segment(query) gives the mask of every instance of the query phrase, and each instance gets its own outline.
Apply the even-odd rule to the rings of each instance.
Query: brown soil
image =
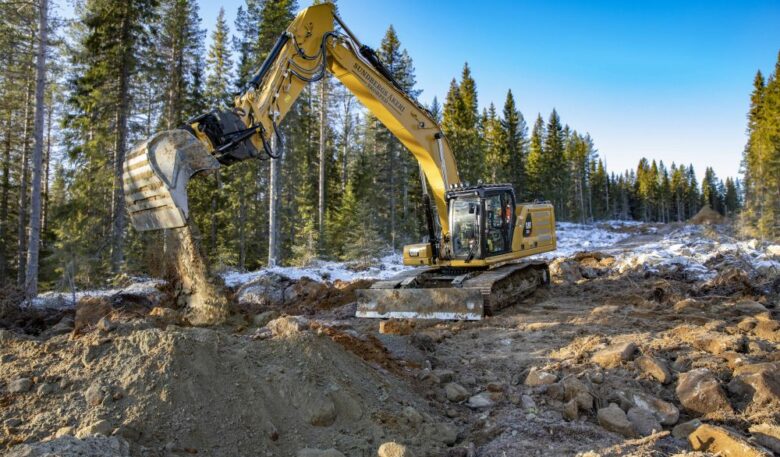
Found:
[[[690,223],[702,225],[701,224],[707,225],[720,224],[724,222],[724,218],[721,214],[714,210],[708,205],[704,205],[700,211],[689,220]]]

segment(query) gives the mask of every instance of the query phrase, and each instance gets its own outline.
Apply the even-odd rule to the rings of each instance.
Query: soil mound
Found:
[[[689,221],[690,223],[700,225],[709,225],[720,224],[724,222],[724,217],[719,213],[711,208],[708,204],[705,204],[697,214],[692,217]]]
[[[99,434],[118,436],[129,443],[131,455],[151,456],[197,454],[215,456],[256,455],[292,456],[305,447],[334,448],[349,456],[375,455],[378,444],[392,440],[407,443],[421,455],[435,455],[445,447],[434,435],[447,419],[435,419],[437,413],[423,409],[426,401],[410,389],[407,380],[365,360],[322,331],[305,330],[260,341],[210,328],[144,328],[139,321],[121,326],[107,335],[94,332],[75,340],[60,335],[44,342],[13,338],[2,351],[14,354],[4,366],[0,384],[11,385],[16,378],[27,378],[34,382],[28,391],[5,397],[3,419],[18,419],[19,423],[0,445],[0,449],[16,443],[42,441],[60,435],[89,436]],[[415,425],[404,419],[404,406],[415,403],[423,420]]]

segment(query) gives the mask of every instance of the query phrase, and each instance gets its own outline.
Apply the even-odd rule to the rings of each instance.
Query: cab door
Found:
[[[507,191],[500,191],[486,194],[484,200],[485,229],[484,244],[485,257],[489,257],[504,254],[511,251],[513,227],[515,218],[515,207],[514,198],[511,192]]]

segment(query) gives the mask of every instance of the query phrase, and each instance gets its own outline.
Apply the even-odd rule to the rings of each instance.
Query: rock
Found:
[[[285,289],[290,282],[289,278],[276,274],[268,274],[241,286],[236,294],[236,300],[239,305],[246,310],[251,311],[257,311],[272,308],[278,308],[284,305],[285,299]]]
[[[780,323],[774,320],[759,319],[753,331],[756,336],[775,343],[780,343]]]
[[[29,391],[32,387],[33,383],[31,379],[27,378],[18,378],[9,382],[7,388],[9,393],[25,393]]]
[[[269,310],[258,314],[254,316],[252,320],[254,325],[258,327],[263,327],[267,325],[271,321],[279,317],[280,315],[278,311],[273,310]]]
[[[655,379],[663,384],[668,384],[672,379],[671,372],[664,361],[649,355],[643,355],[634,361],[635,366],[644,374]]]
[[[40,396],[45,396],[53,393],[57,391],[58,387],[56,384],[50,383],[43,383],[38,386],[37,390],[37,394]]]
[[[780,257],[780,245],[770,245],[766,247],[766,251],[767,255],[775,257]]]
[[[88,436],[97,435],[110,435],[112,430],[112,426],[108,421],[104,420],[100,420],[78,430],[76,434],[76,438],[84,438]]]
[[[744,317],[737,325],[738,329],[744,332],[749,332],[755,328],[758,322],[755,318],[751,317]]]
[[[97,322],[96,326],[98,330],[104,333],[106,333],[110,332],[115,329],[115,325],[111,320],[106,317],[103,317]]]
[[[52,336],[66,334],[72,332],[75,324],[73,319],[69,316],[64,316],[59,322],[47,330],[47,333]]]
[[[309,320],[299,316],[283,316],[269,322],[267,326],[275,337],[291,337],[300,333],[309,328]]]
[[[384,442],[378,449],[377,453],[378,457],[412,457],[415,455],[407,447],[398,443],[394,442]]]
[[[592,410],[593,406],[593,398],[587,385],[575,376],[570,375],[566,377],[561,381],[564,391],[564,400],[567,401],[574,399],[577,403],[579,410],[588,411]]]
[[[310,448],[306,448],[298,451],[296,455],[298,457],[345,457],[343,453],[333,448],[325,450],[315,449]]]
[[[751,445],[742,437],[736,433],[723,428],[708,424],[702,424],[688,436],[688,440],[693,450],[715,454],[716,453],[724,457],[770,457],[769,453]]]
[[[597,413],[597,419],[599,424],[606,429],[630,438],[636,435],[632,424],[628,419],[625,413],[617,404],[611,403],[608,407],[599,409]]]
[[[113,309],[109,300],[107,297],[93,296],[86,295],[78,299],[75,308],[75,317],[74,332],[78,333],[93,326],[102,318],[110,314]]]
[[[564,404],[563,416],[566,420],[573,421],[578,419],[578,412],[579,410],[577,402],[575,399],[573,399]]]
[[[741,352],[744,350],[744,337],[740,335],[727,335],[716,332],[705,332],[693,338],[692,344],[695,348],[718,355],[728,351]]]
[[[469,396],[469,392],[463,387],[456,383],[453,382],[445,384],[444,388],[447,399],[452,402],[460,402],[467,399]]]
[[[745,355],[730,351],[721,354],[721,357],[725,359],[729,368],[734,369],[739,366],[746,364],[749,360]]]
[[[676,302],[673,308],[676,313],[683,313],[691,311],[700,310],[704,309],[706,305],[704,303],[691,298],[689,298]]]
[[[561,383],[555,383],[546,386],[545,392],[547,396],[554,400],[562,401],[564,398],[564,389]]]
[[[337,414],[334,402],[329,398],[325,396],[321,396],[310,401],[306,406],[309,423],[315,426],[330,426],[336,421]]]
[[[536,368],[532,368],[529,372],[525,380],[524,384],[531,387],[536,386],[553,384],[557,381],[557,377],[553,374],[540,370]]]
[[[537,406],[534,400],[531,396],[527,395],[523,395],[521,396],[521,400],[520,402],[523,409],[527,411],[532,410],[536,410]]]
[[[58,429],[54,434],[55,438],[59,438],[63,436],[67,436],[74,435],[75,433],[75,428],[71,426],[66,426]]]
[[[637,407],[634,407],[628,410],[627,416],[628,420],[632,424],[635,431],[641,436],[648,436],[654,433],[662,430],[662,426],[651,412],[645,409]]]
[[[737,311],[742,314],[748,315],[752,315],[768,311],[766,307],[760,303],[752,300],[741,300],[734,305]]]
[[[649,395],[641,393],[633,393],[628,396],[629,403],[634,406],[644,409],[652,413],[661,424],[666,425],[675,425],[679,419],[679,411],[677,407],[670,403]]]
[[[767,423],[754,425],[749,428],[749,430],[755,440],[761,445],[771,450],[777,454],[780,454],[780,426]]]
[[[17,418],[9,418],[3,421],[3,430],[8,434],[12,434],[16,432],[16,427],[22,424],[21,420]]]
[[[96,382],[95,382],[85,391],[84,396],[86,401],[88,405],[92,406],[96,406],[101,404],[107,396],[107,389],[103,386]]]
[[[502,393],[506,392],[507,388],[506,384],[499,382],[491,382],[486,385],[486,390],[487,390],[494,393]]]
[[[776,362],[772,363],[764,363],[745,365],[739,366],[735,368],[733,377],[728,386],[728,390],[732,393],[747,398],[753,404],[759,406],[763,406],[775,404],[780,405],[780,363]]]
[[[672,435],[676,438],[681,439],[685,439],[695,430],[703,423],[698,419],[693,419],[693,420],[681,423],[675,426],[672,431]]]
[[[176,325],[182,323],[182,318],[181,313],[176,310],[170,308],[162,307],[155,307],[150,310],[149,315],[155,321],[160,324],[165,325]]]
[[[414,407],[408,406],[402,410],[402,414],[407,421],[411,424],[415,426],[420,425],[423,421],[423,417]]]
[[[415,321],[408,319],[391,319],[380,321],[379,328],[379,332],[383,334],[408,335],[412,333],[416,325]]]
[[[470,397],[468,401],[468,406],[475,409],[491,407],[495,404],[489,392],[483,392],[476,395]]]
[[[447,445],[452,445],[457,441],[458,435],[458,431],[456,427],[450,424],[444,423],[440,423],[436,425],[436,439],[443,443]]]
[[[454,373],[452,370],[444,369],[433,369],[433,374],[438,378],[440,383],[447,383],[451,382],[454,378]]]
[[[631,359],[638,347],[632,342],[627,342],[612,345],[595,353],[591,358],[593,362],[605,368],[613,368],[618,366],[622,363]]]
[[[705,368],[699,368],[680,374],[675,392],[683,407],[696,414],[703,415],[711,412],[722,411],[732,412],[732,408],[726,396],[717,379]]]
[[[15,334],[8,330],[4,329],[0,329],[0,343],[9,343],[15,340],[16,338]]]
[[[609,315],[618,313],[620,309],[617,305],[603,305],[592,309],[590,314],[595,315]]]
[[[562,260],[558,261],[555,261],[550,264],[550,273],[553,278],[569,283],[573,283],[583,278],[582,277],[579,266],[579,262],[572,260]]]

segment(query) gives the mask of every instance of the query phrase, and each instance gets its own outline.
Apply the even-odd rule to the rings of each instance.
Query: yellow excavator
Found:
[[[419,266],[391,279],[379,281],[358,293],[357,318],[417,318],[477,320],[532,293],[539,286],[550,282],[546,262],[524,258],[556,249],[554,210],[548,202],[518,203],[512,184],[467,184],[460,180],[456,161],[441,128],[428,110],[403,90],[370,47],[362,45],[327,2],[302,10],[279,38],[246,89],[235,97],[232,109],[212,111],[189,120],[182,128],[158,133],[129,152],[124,163],[124,194],[133,227],[141,231],[179,228],[187,225],[188,207],[186,186],[192,175],[263,155],[274,159],[279,156],[274,143],[281,144],[279,125],[307,83],[318,81],[329,72],[342,83],[394,134],[419,163],[427,223],[427,241],[403,247],[403,264]]]

